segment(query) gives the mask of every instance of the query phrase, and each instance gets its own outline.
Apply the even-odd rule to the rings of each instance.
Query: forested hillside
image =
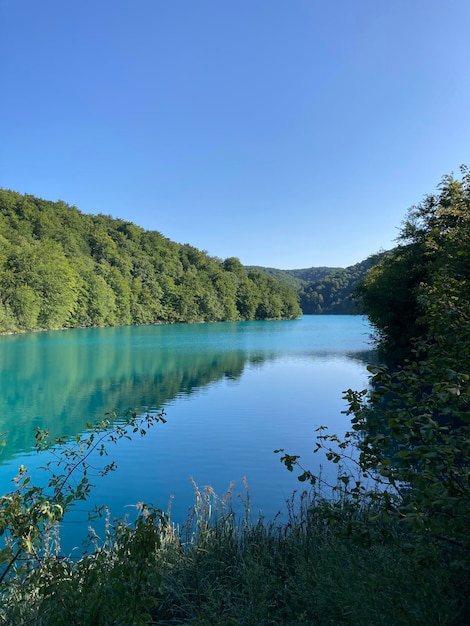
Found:
[[[299,292],[299,300],[303,313],[308,314],[353,314],[361,311],[358,301],[351,296],[359,280],[363,279],[370,268],[379,262],[385,253],[372,256],[361,262],[351,266],[334,270],[323,277],[307,283]]]
[[[181,246],[155,231],[146,231],[133,223],[103,215],[87,215],[61,201],[53,202],[0,188],[0,333],[29,330],[153,323],[294,318],[301,313],[295,293],[285,285],[257,270],[246,272],[238,259],[231,258],[221,261],[187,244]]]
[[[256,269],[285,283],[297,292],[301,309],[304,314],[351,314],[360,312],[356,300],[350,297],[359,280],[363,279],[370,268],[376,265],[387,253],[378,253],[359,263],[345,268],[325,267],[313,267],[304,269],[282,270],[271,268],[259,267],[247,269]]]
[[[250,271],[255,270],[260,271],[282,282],[298,292],[310,282],[319,280],[332,273],[337,270],[341,270],[341,268],[325,267],[314,267],[303,269],[286,270],[260,266],[245,266],[246,271]]]

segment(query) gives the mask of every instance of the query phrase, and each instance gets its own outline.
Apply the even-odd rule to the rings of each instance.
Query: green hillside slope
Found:
[[[368,270],[379,262],[386,253],[378,253],[361,262],[346,268],[330,267],[314,267],[303,269],[285,270],[263,267],[259,267],[255,269],[281,281],[296,291],[303,314],[351,314],[360,312],[359,304],[351,296],[358,281],[365,277]]]
[[[87,215],[61,201],[53,202],[0,188],[0,332],[97,326],[135,324],[236,320],[295,318],[301,313],[295,293],[287,286],[257,270],[246,272],[238,259],[230,258],[223,261],[211,257],[188,244],[181,245],[171,241],[158,232],[145,230],[130,222],[104,215]]]

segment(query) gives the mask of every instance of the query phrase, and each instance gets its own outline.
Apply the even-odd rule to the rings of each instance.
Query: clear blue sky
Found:
[[[391,248],[407,208],[435,190],[442,176],[470,163],[470,0],[0,0],[0,186],[52,200],[62,199],[87,213],[103,213],[123,218],[182,243],[189,243],[218,257],[238,256],[243,263],[283,268],[350,265],[379,250]]]

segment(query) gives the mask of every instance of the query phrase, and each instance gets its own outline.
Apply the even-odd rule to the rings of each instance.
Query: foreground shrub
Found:
[[[201,491],[196,487],[194,508],[185,525],[177,528],[158,510],[140,504],[137,519],[132,526],[121,521],[108,522],[103,540],[93,537],[89,552],[76,561],[50,554],[23,573],[21,580],[11,577],[2,583],[1,623],[46,625],[75,624],[117,625],[144,624],[258,624],[262,625],[329,624],[399,625],[418,624],[454,624],[461,612],[462,589],[451,563],[451,553],[417,541],[399,525],[371,519],[371,510],[362,510],[338,499],[333,503],[324,501],[314,492],[300,494],[288,503],[285,520],[265,521],[261,518],[252,521],[247,490],[243,496],[234,496],[232,488],[221,499],[208,487]],[[239,500],[244,508],[241,514]]]
[[[209,486],[201,490],[195,485],[195,504],[184,526],[174,526],[169,515],[149,505],[138,504],[136,521],[111,520],[107,514],[103,538],[92,532],[87,552],[77,559],[60,552],[60,524],[65,514],[79,500],[86,500],[91,488],[92,469],[100,458],[106,459],[106,444],[137,433],[144,434],[153,422],[164,421],[163,414],[139,418],[133,415],[118,424],[109,419],[95,426],[87,435],[65,443],[62,439],[49,444],[46,433],[37,433],[37,448],[49,457],[45,469],[48,479],[45,486],[34,486],[25,468],[20,470],[14,491],[0,499],[0,530],[5,541],[0,550],[0,624],[45,626],[92,624],[98,626],[164,624],[250,625],[345,624],[357,625],[467,624],[468,558],[459,541],[430,540],[419,524],[402,524],[404,509],[384,490],[367,490],[340,469],[338,481],[326,499],[309,471],[301,476],[312,483],[310,490],[291,497],[284,514],[269,522],[252,514],[248,488],[236,495],[232,487],[219,498]],[[299,464],[298,457],[284,455],[283,460],[291,469]],[[328,451],[329,458],[338,462],[345,449],[340,447],[340,452]],[[114,462],[103,465],[98,475],[115,469]],[[319,449],[332,441],[320,432]]]

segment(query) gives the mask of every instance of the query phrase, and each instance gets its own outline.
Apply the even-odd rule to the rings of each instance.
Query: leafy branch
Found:
[[[34,565],[40,566],[47,551],[47,544],[51,530],[55,525],[63,520],[64,516],[77,501],[87,499],[93,486],[89,476],[94,469],[101,477],[117,468],[115,461],[98,468],[91,464],[91,460],[96,453],[100,457],[107,456],[107,445],[111,443],[115,444],[122,439],[130,439],[133,434],[144,436],[153,424],[166,422],[165,414],[162,410],[158,414],[139,416],[135,413],[128,413],[122,421],[117,420],[116,415],[111,413],[106,414],[106,418],[93,425],[88,423],[86,435],[78,435],[71,440],[63,437],[50,440],[48,432],[36,428],[36,451],[41,452],[48,451],[54,458],[43,467],[51,474],[45,486],[33,485],[27,470],[24,466],[20,466],[18,475],[14,479],[16,490],[0,497],[0,536],[5,536],[5,545],[0,550],[0,563],[5,565],[0,575],[0,585],[5,584],[13,573],[17,579],[26,576]]]

